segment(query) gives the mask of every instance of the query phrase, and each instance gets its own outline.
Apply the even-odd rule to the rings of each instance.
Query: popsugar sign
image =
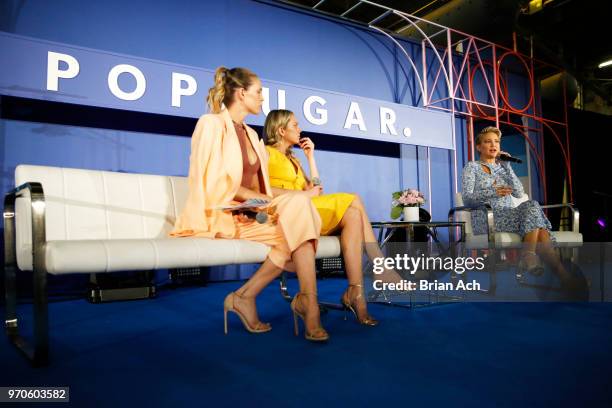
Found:
[[[0,51],[4,63],[0,65],[0,93],[6,95],[86,105],[198,118],[204,111],[204,102],[207,91],[213,82],[214,71],[44,41],[0,32]],[[449,149],[454,149],[451,133],[451,117],[448,113],[421,109],[409,106],[262,79],[264,98],[263,113],[250,119],[251,124],[262,125],[270,109],[285,108],[295,112],[304,131]]]

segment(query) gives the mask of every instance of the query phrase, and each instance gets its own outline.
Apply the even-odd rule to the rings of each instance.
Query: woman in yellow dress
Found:
[[[359,323],[364,325],[375,326],[379,322],[368,315],[366,302],[363,294],[362,251],[363,242],[367,243],[366,252],[369,258],[384,257],[378,245],[368,217],[361,199],[357,194],[342,193],[322,194],[322,188],[314,155],[314,143],[308,138],[299,139],[301,131],[293,113],[288,110],[272,110],[267,116],[264,128],[266,148],[269,154],[268,169],[273,196],[299,191],[311,197],[313,203],[319,213],[322,222],[321,235],[331,235],[339,233],[349,286],[342,296],[341,301],[345,308],[352,311]],[[297,144],[302,148],[308,161],[311,179],[306,176],[299,161],[291,152],[291,146]]]

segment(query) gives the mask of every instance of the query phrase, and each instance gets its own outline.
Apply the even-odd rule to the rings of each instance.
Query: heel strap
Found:
[[[255,297],[253,296],[246,296],[243,294],[239,294],[238,291],[236,291],[232,292],[234,296],[235,296],[239,298],[244,300],[245,299],[250,299]]]
[[[348,302],[352,304],[355,301],[361,298],[363,294],[363,285],[361,284],[349,284],[345,294],[349,300]],[[351,288],[359,288],[359,292],[358,295],[351,299],[349,293],[351,292]]]
[[[298,292],[293,298],[292,302],[291,303],[293,308],[293,305],[297,306],[298,304],[303,307],[304,303],[304,302],[299,300],[302,296],[307,298],[311,295],[314,296],[314,302],[317,303],[317,293],[311,292]],[[309,303],[311,302],[307,300],[306,302]]]
[[[361,284],[350,284],[349,283],[347,292],[349,292],[351,288],[359,288],[359,296],[358,296],[354,299],[358,299],[362,294],[363,290],[363,285]]]

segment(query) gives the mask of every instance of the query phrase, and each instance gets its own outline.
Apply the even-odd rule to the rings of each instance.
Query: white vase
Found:
[[[418,222],[419,220],[419,209],[418,205],[413,207],[403,207],[403,215],[404,221],[413,222]]]

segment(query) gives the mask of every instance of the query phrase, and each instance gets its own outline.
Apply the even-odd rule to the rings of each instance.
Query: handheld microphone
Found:
[[[232,211],[232,214],[236,215],[237,214],[241,214],[247,216],[248,218],[256,220],[259,224],[265,224],[268,220],[268,214],[265,212],[259,212],[250,210],[246,210],[242,210]]]
[[[220,207],[220,209],[230,209],[233,215],[241,214],[247,217],[256,221],[261,224],[265,224],[269,219],[268,215],[274,215],[276,207],[266,209],[261,207],[270,201],[266,199],[249,199],[240,205],[236,206]],[[258,212],[258,207],[260,209]]]
[[[260,224],[265,224],[268,220],[268,214],[265,212],[257,212],[256,216],[255,217],[256,221]]]
[[[498,157],[499,160],[504,161],[512,162],[517,163],[522,163],[522,160],[506,154],[500,154]]]

